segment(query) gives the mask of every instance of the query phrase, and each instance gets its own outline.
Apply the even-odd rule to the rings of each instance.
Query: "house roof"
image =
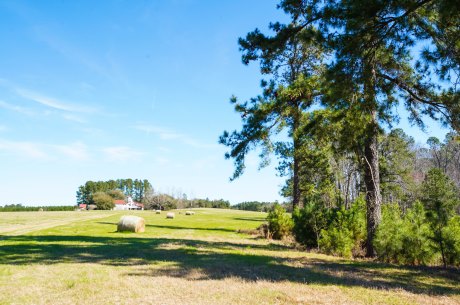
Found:
[[[128,203],[124,200],[114,200],[114,204],[119,205],[125,205]],[[141,203],[137,202],[133,202],[133,204],[137,206],[143,207],[145,206]]]

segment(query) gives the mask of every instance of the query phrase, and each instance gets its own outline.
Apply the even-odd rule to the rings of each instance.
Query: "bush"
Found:
[[[430,225],[432,233],[432,239],[434,243],[436,251],[441,254],[441,256],[444,267],[446,267],[449,262],[448,253],[455,253],[455,240],[450,240],[449,243],[446,239],[449,235],[450,230],[455,229],[455,224],[450,229],[451,220],[455,215],[455,211],[460,204],[460,201],[458,195],[458,190],[452,180],[439,169],[431,169],[428,173],[422,185],[422,193],[421,200],[425,207],[427,220]]]
[[[328,254],[339,256],[348,257],[346,258],[352,257],[353,243],[354,245],[351,232],[345,227],[336,226],[334,225],[327,229],[321,231],[321,237],[319,240],[319,246],[322,251]]]
[[[282,239],[286,237],[292,233],[293,223],[292,219],[289,214],[287,214],[284,208],[277,204],[275,204],[273,208],[269,213],[267,217],[269,231],[272,238],[275,239]]]
[[[109,195],[103,192],[95,192],[92,197],[92,201],[96,206],[98,210],[110,210],[114,208],[114,205],[113,198]]]
[[[405,215],[403,216],[398,204],[388,204],[383,207],[383,217],[376,234],[374,241],[374,245],[379,259],[385,262],[388,262],[417,265],[422,264],[427,264],[433,259],[433,251],[432,244],[430,240],[431,234],[430,228],[426,220],[424,208],[420,202],[416,202],[412,208],[408,209]]]
[[[406,212],[406,214],[403,218],[403,223],[401,227],[401,234],[403,246],[399,262],[405,264],[418,265],[422,264],[424,265],[429,263],[434,255],[432,245],[430,238],[431,232],[428,223],[426,222],[425,211],[422,204],[420,202],[416,202],[414,206]]]
[[[446,247],[445,253],[446,259],[447,264],[456,266],[460,266],[460,216],[455,216],[450,219],[447,226],[443,230],[444,239]]]
[[[365,203],[363,198],[358,198],[347,211],[343,206],[332,215],[332,220],[326,229],[321,230],[320,237],[318,241],[319,248],[326,253],[339,256],[350,257],[360,255],[362,251],[362,245],[366,237],[365,222]]]
[[[318,247],[318,242],[321,231],[326,228],[329,221],[330,215],[329,211],[321,204],[313,201],[306,203],[303,209],[295,209],[292,214],[293,224],[293,231],[296,241],[308,247]]]

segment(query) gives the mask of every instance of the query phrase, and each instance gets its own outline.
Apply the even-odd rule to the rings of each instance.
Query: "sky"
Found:
[[[233,204],[244,201],[284,201],[278,193],[285,179],[276,176],[274,164],[259,171],[257,153],[249,154],[245,175],[232,182],[228,181],[234,170],[232,160],[225,160],[226,147],[218,144],[218,138],[224,130],[232,131],[241,127],[241,121],[228,100],[233,94],[243,101],[260,93],[260,75],[257,64],[243,66],[237,40],[256,28],[266,32],[269,22],[288,20],[282,11],[276,9],[277,1],[268,0],[234,1],[188,0],[154,1],[50,1],[0,0],[0,205],[19,203],[27,205],[75,205],[77,188],[89,180],[95,181],[126,178],[148,179],[157,191],[172,193],[184,192],[190,198],[227,199]],[[443,138],[447,131],[433,122],[425,133],[402,120],[400,127],[422,144],[431,134]]]

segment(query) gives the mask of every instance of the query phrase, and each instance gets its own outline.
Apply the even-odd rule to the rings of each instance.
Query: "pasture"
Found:
[[[242,232],[258,227],[266,217],[265,213],[210,209],[194,209],[196,215],[186,216],[184,211],[176,211],[175,219],[166,219],[166,213],[157,214],[153,211],[27,212],[0,213],[0,304],[460,304],[460,278],[458,270],[423,267],[403,267],[364,261],[347,260],[298,250],[279,242],[269,241]],[[116,225],[121,216],[128,214],[140,216],[146,220],[145,233],[116,233]]]

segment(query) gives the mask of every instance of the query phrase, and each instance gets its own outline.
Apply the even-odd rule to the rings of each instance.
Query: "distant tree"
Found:
[[[392,202],[407,206],[414,201],[412,194],[415,187],[412,175],[414,169],[415,157],[415,153],[413,149],[414,139],[410,137],[401,129],[395,129],[386,134],[381,136],[379,148],[379,157],[380,177],[383,202]]]
[[[113,209],[115,205],[114,206],[113,198],[106,193],[102,192],[97,192],[92,195],[92,200],[93,202],[96,206],[98,210],[109,210]]]
[[[112,189],[108,191],[107,190],[106,194],[110,196],[115,200],[125,200],[126,198],[125,194],[120,190],[118,189]]]
[[[77,203],[87,203],[85,204],[91,203],[91,199],[93,194],[97,192],[103,192],[108,193],[117,192],[113,194],[117,199],[125,199],[118,192],[120,191],[126,196],[132,196],[134,200],[138,202],[142,202],[147,192],[153,188],[147,179],[142,180],[136,179],[133,182],[133,179],[116,179],[118,180],[98,181],[88,181],[83,185],[78,188],[77,193]]]
[[[445,141],[441,142],[437,137],[430,137],[427,142],[429,146],[429,150],[430,160],[433,166],[441,170],[453,180],[456,185],[460,188],[460,138],[458,134],[454,132],[451,132],[446,135]]]
[[[144,204],[146,209],[154,209],[165,210],[174,209],[177,207],[176,200],[172,196],[165,194],[160,193],[156,193],[152,191],[148,193],[146,197],[145,196]]]
[[[241,202],[230,207],[233,209],[244,210],[253,211],[257,211],[266,212],[270,211],[274,204],[277,204],[274,202],[264,202],[254,201],[251,201],[247,202]]]
[[[19,211],[23,212],[28,211],[73,211],[76,207],[71,205],[69,206],[25,206],[21,204],[8,204],[4,206],[0,206],[0,212],[15,212]]]

